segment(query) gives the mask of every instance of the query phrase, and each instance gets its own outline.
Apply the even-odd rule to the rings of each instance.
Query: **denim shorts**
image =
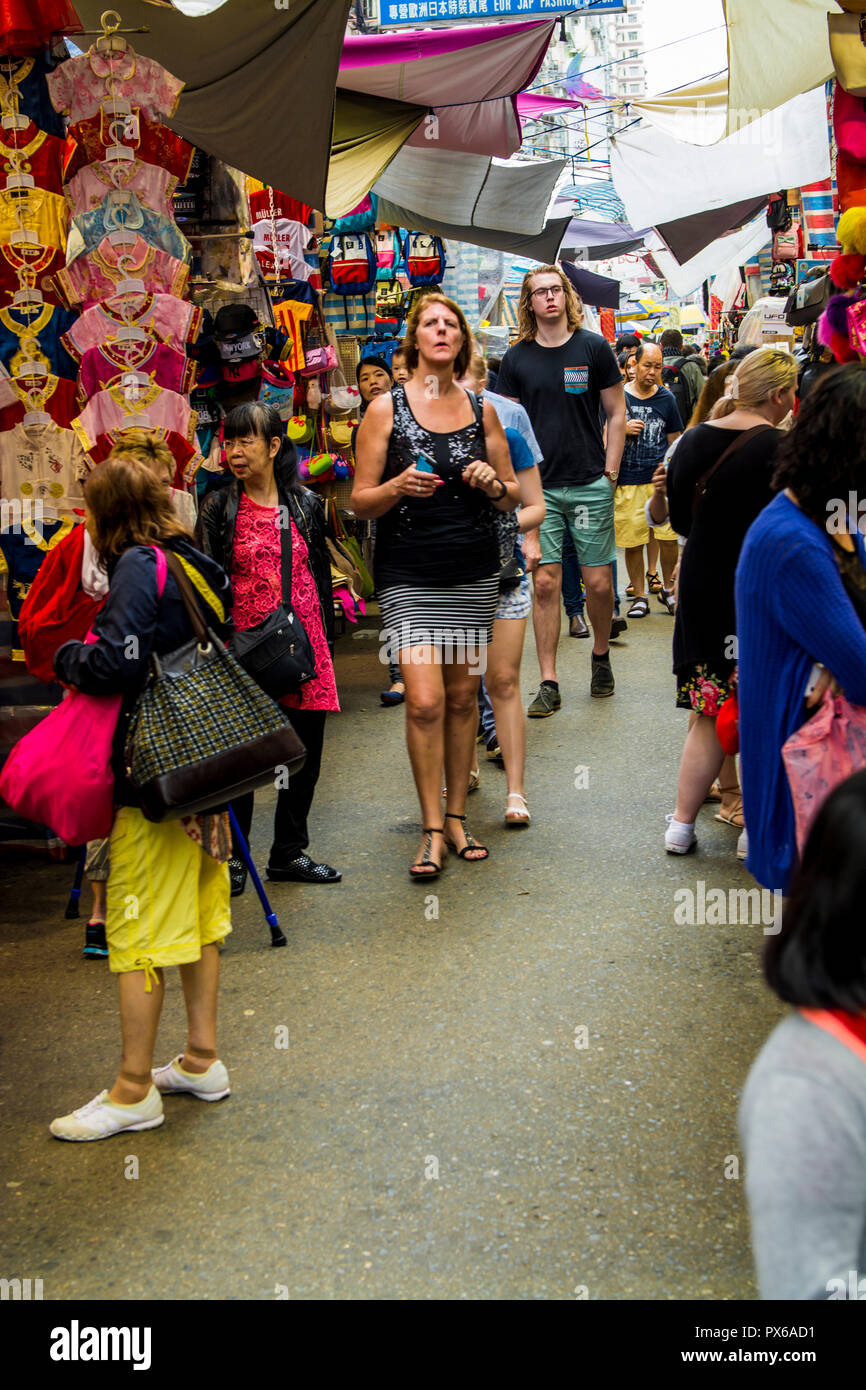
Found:
[[[614,487],[603,473],[598,479],[587,485],[542,489],[546,505],[546,514],[540,529],[541,564],[561,563],[565,531],[570,531],[582,565],[601,566],[613,562],[616,554],[614,523]]]

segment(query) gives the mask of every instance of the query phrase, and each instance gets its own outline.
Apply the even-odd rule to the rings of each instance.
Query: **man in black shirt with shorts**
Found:
[[[625,438],[626,408],[620,369],[610,345],[601,335],[582,329],[583,305],[560,268],[548,264],[526,274],[517,315],[520,340],[503,356],[498,379],[498,393],[515,399],[526,408],[543,454],[540,470],[547,511],[540,530],[524,536],[524,553],[530,569],[536,567],[533,617],[541,679],[539,691],[528,710],[529,717],[547,717],[562,706],[555,661],[561,623],[562,548],[566,529],[570,530],[580,559],[588,612],[594,635],[590,694],[599,698],[615,693],[608,649],[614,601],[611,564],[615,557],[614,497]],[[602,431],[600,406],[607,421],[606,441]]]

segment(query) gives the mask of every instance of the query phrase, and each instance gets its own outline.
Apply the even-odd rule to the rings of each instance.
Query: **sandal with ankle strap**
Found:
[[[432,841],[433,834],[444,834],[444,827],[438,828],[422,827],[423,831],[427,836],[422,860],[414,862],[409,868],[409,877],[416,881],[427,881],[437,878],[441,872],[444,864],[445,856],[442,861],[438,862],[431,857]],[[432,868],[433,872],[426,872],[427,867]]]
[[[453,849],[459,858],[463,859],[467,862],[482,862],[489,857],[489,851],[487,847],[475,841],[471,834],[465,828],[466,815],[458,815],[454,813],[445,813],[445,818],[457,819],[464,824],[464,832],[467,842],[463,849],[459,850],[453,842],[446,837],[445,841],[446,845]],[[477,859],[468,860],[467,855],[472,851],[484,851]]]
[[[525,797],[519,793],[509,793],[507,797],[505,815],[505,825],[512,828],[528,826],[532,820]]]

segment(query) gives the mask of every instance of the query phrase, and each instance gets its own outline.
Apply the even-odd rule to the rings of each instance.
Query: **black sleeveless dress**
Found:
[[[482,420],[445,434],[428,431],[415,419],[402,385],[392,388],[394,418],[383,481],[403,471],[425,453],[444,482],[433,497],[417,500],[406,497],[377,520],[374,576],[390,660],[401,649],[420,645],[437,647],[446,659],[472,661],[472,654],[489,644],[499,593],[499,550],[492,505],[486,495],[462,482],[462,471],[471,460],[487,458]]]

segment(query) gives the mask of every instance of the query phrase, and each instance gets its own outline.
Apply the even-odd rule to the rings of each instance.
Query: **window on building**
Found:
[[[637,82],[633,82],[629,84],[629,91],[634,94],[635,93],[639,93],[641,89],[641,84]]]
[[[639,40],[639,35],[638,31],[629,31],[627,35],[627,39],[631,42],[635,42]]]

